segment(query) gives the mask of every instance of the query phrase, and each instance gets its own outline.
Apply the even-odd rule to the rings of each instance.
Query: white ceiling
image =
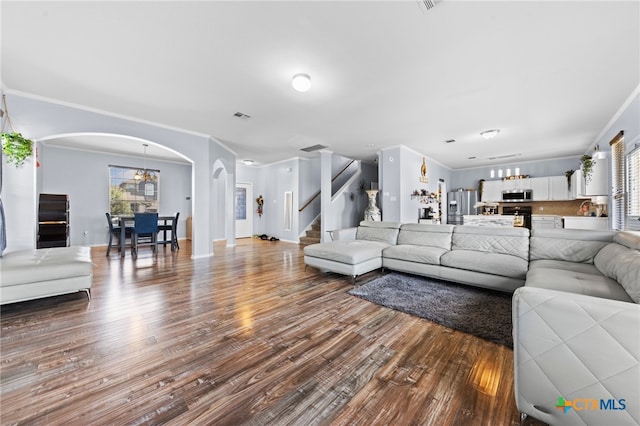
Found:
[[[205,1],[187,2],[5,1],[1,1],[2,87],[213,136],[236,152],[239,160],[251,158],[262,164],[297,156],[310,156],[299,149],[321,143],[340,155],[371,161],[378,150],[403,144],[454,169],[495,164],[506,161],[490,158],[516,154],[521,161],[582,155],[640,82],[640,1],[468,1],[442,0],[427,12],[417,0],[365,2],[237,2]],[[294,92],[289,81],[298,71],[310,74],[313,86],[307,93]],[[498,138],[486,141],[479,136],[480,130],[501,128]],[[251,116],[247,121],[233,116],[238,110]]]

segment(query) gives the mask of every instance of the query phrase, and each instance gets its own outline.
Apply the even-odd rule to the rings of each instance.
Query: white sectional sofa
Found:
[[[543,229],[532,231],[530,266],[525,285],[515,291],[513,299],[513,317],[515,397],[519,411],[552,425],[640,425],[640,233]],[[568,409],[557,408],[560,397],[570,405]]]
[[[369,244],[376,229],[384,228],[384,221],[373,227],[364,222],[357,228],[370,227],[367,237],[357,245],[335,241],[304,247],[306,264],[354,276],[376,269],[380,263],[386,268],[514,293],[513,313],[515,400],[524,420],[529,415],[552,425],[640,425],[640,232],[628,232],[552,229],[529,230],[514,228],[411,224],[400,225],[396,243],[387,240],[383,246]],[[340,257],[321,257],[334,246],[348,246],[354,251],[366,247],[367,261],[358,263],[359,253],[349,252],[350,265],[345,268]],[[335,233],[340,238],[359,238],[358,230]],[[558,408],[561,400],[569,405]],[[374,260],[376,252],[381,261]]]
[[[72,246],[18,251],[6,253],[0,258],[0,304],[5,304],[75,292],[84,290],[89,298],[93,275],[93,265],[91,259],[90,247]]]
[[[525,228],[461,226],[420,224],[403,224],[400,229],[396,246],[385,248],[382,252],[382,263],[385,268],[498,290],[511,292],[524,284],[527,271],[529,247],[529,231]]]

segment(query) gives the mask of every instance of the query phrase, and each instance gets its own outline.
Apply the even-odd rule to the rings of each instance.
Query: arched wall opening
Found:
[[[178,223],[178,239],[185,239],[187,232],[186,225],[187,217],[192,216],[193,182],[193,162],[182,154],[155,141],[132,136],[108,133],[80,132],[45,136],[37,140],[39,165],[36,169],[36,193],[62,193],[70,196],[70,235],[71,245],[82,245],[99,246],[107,243],[109,235],[104,213],[109,211],[112,192],[110,174],[111,166],[158,170],[158,212],[162,215],[173,215],[180,211],[180,219]]]

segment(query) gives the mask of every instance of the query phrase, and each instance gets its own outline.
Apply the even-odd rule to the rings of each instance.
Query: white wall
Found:
[[[5,212],[7,247],[4,253],[20,250],[35,248],[37,223],[36,210],[36,201],[34,192],[35,182],[35,157],[28,158],[23,165],[18,167],[6,162],[6,157],[3,153],[2,157],[3,165],[3,175],[2,198]]]
[[[70,198],[70,227],[71,245],[102,245],[108,243],[108,228],[105,215],[109,210],[109,165],[142,168],[145,163],[143,158],[61,148],[39,144],[39,158],[40,166],[37,171],[39,182],[39,193],[68,194]],[[186,198],[191,196],[191,165],[180,164],[147,159],[146,167],[160,170],[159,214],[170,215],[180,211],[178,238],[186,237],[186,218],[191,215],[191,201]]]
[[[299,181],[300,159],[294,158],[289,160],[257,167],[237,164],[238,182],[247,182],[253,184],[253,200],[250,200],[250,207],[253,212],[253,233],[259,235],[265,234],[287,241],[298,242],[298,229],[299,225],[298,210],[300,194],[299,187]],[[293,217],[291,231],[284,230],[284,194],[287,190],[293,193]],[[264,200],[263,213],[261,217],[257,214],[257,205],[256,200],[261,194]]]
[[[227,200],[232,200],[235,184],[235,154],[213,139],[207,136],[107,113],[45,99],[26,94],[10,91],[6,93],[8,103],[11,107],[12,119],[15,128],[27,137],[37,140],[57,135],[84,133],[105,133],[117,135],[123,135],[158,144],[173,150],[192,162],[192,213],[193,217],[192,256],[196,258],[213,255],[214,220],[213,213],[217,204],[212,198],[213,163],[219,158],[227,172]],[[20,228],[20,235],[33,233],[32,224],[34,220],[16,221],[12,215],[12,220],[7,219],[7,228]],[[230,219],[226,220],[225,226],[233,230],[235,225],[233,218],[233,202],[227,202],[225,206],[226,213],[230,213]],[[11,181],[3,191],[11,192],[17,190],[15,181]],[[37,191],[36,184],[32,179],[30,191],[34,198]],[[19,206],[20,210],[27,214],[35,209]],[[16,208],[14,202],[11,207]]]
[[[441,178],[450,187],[449,183],[452,175],[452,171],[429,157],[403,146],[399,146],[383,150],[379,154],[379,165],[383,169],[381,173],[382,179],[380,186],[382,197],[381,201],[378,193],[379,206],[382,211],[382,217],[384,221],[412,222],[417,224],[418,218],[419,201],[411,198],[412,191],[425,189],[429,193],[438,191],[438,183]],[[426,158],[428,183],[421,182],[421,168],[423,157]]]

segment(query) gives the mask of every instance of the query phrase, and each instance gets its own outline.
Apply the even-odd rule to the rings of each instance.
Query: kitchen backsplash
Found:
[[[532,202],[522,203],[524,204],[532,206],[532,214],[556,215],[561,216],[577,216],[582,215],[580,212],[582,203],[586,201],[585,205],[588,207],[588,214],[595,213],[596,211],[596,207],[591,205],[590,200],[573,200],[569,201],[554,201],[550,202],[548,201]],[[514,205],[514,203],[504,204],[506,203],[500,203],[499,208],[499,212],[502,213],[502,207],[505,205]]]

